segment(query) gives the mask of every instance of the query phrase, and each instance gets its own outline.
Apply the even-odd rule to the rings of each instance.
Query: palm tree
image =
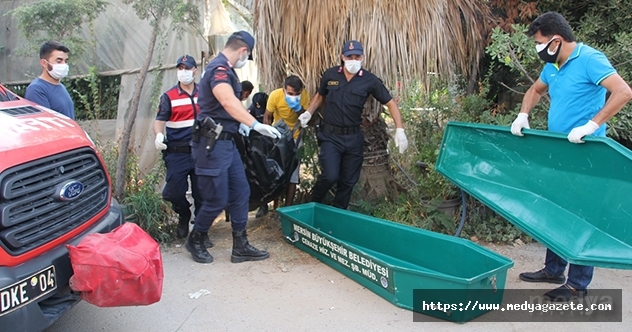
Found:
[[[256,59],[261,83],[267,91],[280,86],[288,73],[296,74],[303,79],[309,92],[315,93],[323,70],[339,63],[341,48],[345,40],[356,39],[363,44],[365,52],[364,66],[383,80],[387,88],[399,87],[402,93],[409,81],[426,81],[429,72],[437,73],[443,77],[453,77],[458,74],[469,79],[469,90],[474,89],[478,73],[479,61],[485,50],[488,27],[489,9],[484,1],[446,0],[310,0],[303,1],[287,0],[257,0],[254,9],[254,29],[256,36]],[[362,180],[377,197],[389,192],[390,184],[384,179],[390,179],[388,165],[387,143],[389,137],[386,125],[379,116],[382,109],[375,101],[365,108],[364,121],[367,125],[364,129],[367,142],[365,146],[365,163]]]

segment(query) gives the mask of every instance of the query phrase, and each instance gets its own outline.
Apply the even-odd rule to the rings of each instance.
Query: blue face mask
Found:
[[[291,96],[287,94],[285,94],[285,99],[289,107],[293,110],[297,112],[298,112],[301,110],[300,99],[300,95],[298,96]]]

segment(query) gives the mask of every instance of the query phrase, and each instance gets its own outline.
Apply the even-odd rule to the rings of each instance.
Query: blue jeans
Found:
[[[592,279],[593,275],[594,267],[572,264],[569,267],[568,277],[566,283],[567,284],[577,290],[586,290]],[[569,264],[567,262],[552,251],[547,248],[544,272],[550,275],[555,276],[562,275]]]

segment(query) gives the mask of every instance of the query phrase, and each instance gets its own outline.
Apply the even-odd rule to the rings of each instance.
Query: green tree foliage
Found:
[[[493,43],[487,48],[487,52],[493,60],[497,61],[508,67],[513,71],[524,76],[532,83],[537,79],[537,76],[533,77],[532,74],[542,68],[542,64],[533,51],[533,42],[526,34],[527,30],[527,26],[521,25],[512,25],[512,33],[506,33],[497,27],[492,30],[492,39]]]
[[[170,19],[172,24],[172,28],[179,32],[184,32],[191,28],[195,28],[200,22],[200,17],[198,9],[195,4],[178,0],[123,0],[123,3],[131,5],[140,19],[149,21],[152,26],[158,25],[161,29],[165,29],[165,19]]]
[[[514,24],[509,32],[496,28],[492,30],[491,44],[487,47],[486,51],[493,61],[492,65],[489,69],[487,82],[493,82],[493,84],[500,84],[505,88],[520,94],[524,93],[528,87],[536,81],[544,65],[535,52],[535,43],[526,33],[529,26],[518,24]],[[530,125],[532,129],[538,129],[545,130],[547,127],[547,112],[549,105],[549,98],[545,95],[532,111],[530,115]],[[503,66],[509,69],[510,74],[494,79],[498,66]],[[507,121],[496,122],[492,117],[489,122],[493,124],[507,125],[512,123]],[[519,112],[520,103],[513,110],[509,110],[507,115],[514,115]],[[506,114],[507,110],[500,112]]]
[[[508,126],[516,115],[503,113],[484,97],[488,94],[483,83],[478,94],[469,94],[455,86],[456,82],[449,82],[434,76],[425,86],[420,82],[408,85],[409,92],[399,100],[403,121],[406,125],[409,147],[405,154],[395,154],[391,156],[396,167],[395,177],[400,185],[406,188],[397,198],[385,198],[381,201],[361,202],[351,208],[357,211],[373,215],[377,217],[454,236],[463,219],[464,225],[458,236],[492,242],[512,243],[518,239],[526,243],[530,239],[517,228],[476,199],[465,195],[466,201],[465,210],[462,210],[461,191],[435,168],[446,126],[449,121],[484,123]],[[456,198],[458,206],[449,208]],[[395,148],[392,141],[388,149]]]
[[[56,40],[67,46],[75,56],[79,55],[85,52],[87,43],[81,36],[81,26],[85,23],[90,23],[103,11],[109,3],[101,0],[47,0],[23,5],[7,13],[17,19],[17,26],[24,36],[27,43],[24,51],[30,54],[39,49],[40,45],[47,40]]]

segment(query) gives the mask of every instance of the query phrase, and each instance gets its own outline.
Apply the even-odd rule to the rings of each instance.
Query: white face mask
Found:
[[[360,70],[362,61],[358,60],[344,60],[344,64],[347,71],[352,74],[355,74]]]
[[[240,68],[244,67],[247,62],[248,58],[248,54],[249,53],[245,52],[243,58],[241,55],[240,57],[236,64],[235,63],[234,68]]]
[[[48,70],[48,72],[51,76],[52,77],[57,80],[60,80],[67,76],[69,71],[69,67],[68,64],[52,64],[48,63],[52,66],[52,70]]]
[[[193,70],[189,70],[183,69],[177,71],[177,77],[179,81],[180,82],[184,84],[189,84],[193,82],[194,78],[193,74]]]

